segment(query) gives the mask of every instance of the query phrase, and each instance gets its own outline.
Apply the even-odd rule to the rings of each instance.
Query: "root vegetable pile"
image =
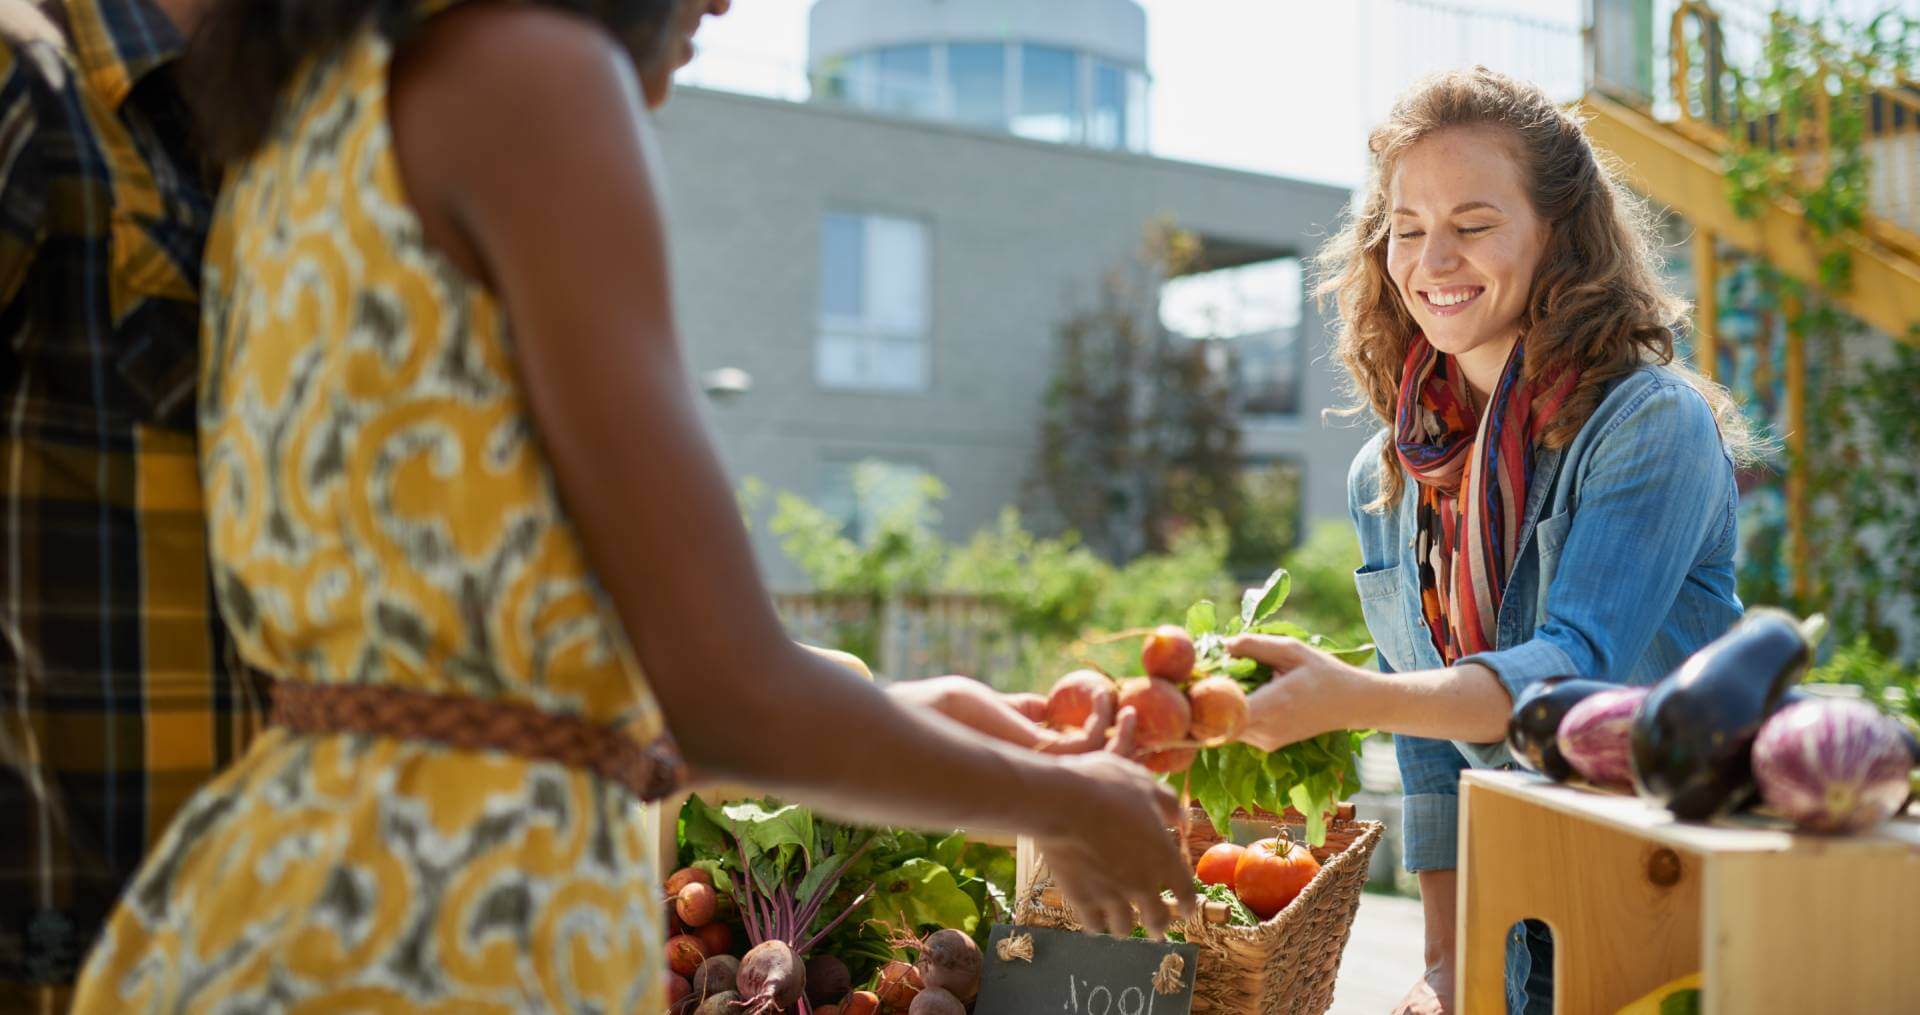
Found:
[[[680,812],[679,837],[683,866],[665,884],[670,1015],[905,1015],[929,987],[940,989],[921,1009],[944,1013],[943,996],[964,1010],[976,997],[982,968],[975,934],[1011,917],[1001,901],[1011,892],[1013,856],[1004,849],[968,843],[959,832],[941,839],[902,830],[852,828],[823,820],[805,809],[768,800],[740,801],[714,807],[693,796]],[[735,941],[750,950],[736,958]]]

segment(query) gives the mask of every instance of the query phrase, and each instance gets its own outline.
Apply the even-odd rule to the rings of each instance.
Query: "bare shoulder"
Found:
[[[449,99],[481,118],[496,122],[507,109],[486,105],[487,100],[508,100],[516,110],[563,98],[587,99],[593,89],[619,88],[633,77],[626,53],[608,31],[590,18],[542,4],[483,2],[466,4],[431,18],[404,46],[395,69],[395,100],[400,103],[414,97]]]
[[[505,199],[548,191],[556,160],[584,158],[582,151],[608,137],[635,132],[642,107],[629,57],[610,33],[589,18],[539,4],[482,2],[466,4],[431,18],[398,52],[392,74],[390,112],[402,177],[431,243],[484,283],[495,281],[474,235],[473,208],[498,205]]]

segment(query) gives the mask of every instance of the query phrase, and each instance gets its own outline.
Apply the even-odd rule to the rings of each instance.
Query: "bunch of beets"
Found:
[[[1155,773],[1179,773],[1191,765],[1199,749],[1231,742],[1245,730],[1250,713],[1245,691],[1237,680],[1224,674],[1208,675],[1196,672],[1196,648],[1190,633],[1176,625],[1161,625],[1146,636],[1140,657],[1144,675],[1118,680],[1094,669],[1078,669],[1063,676],[1053,687],[1046,702],[1045,723],[1054,730],[1069,731],[1082,728],[1108,698],[1113,701],[1113,714],[1130,707],[1136,712],[1136,760]]]
[[[849,969],[839,958],[821,952],[804,960],[786,939],[767,938],[741,956],[734,955],[736,936],[727,919],[738,914],[738,902],[715,889],[709,872],[692,866],[675,872],[665,883],[668,911],[669,1012],[673,1015],[768,1015],[793,1011],[805,1015],[965,1015],[979,989],[983,956],[972,937],[956,929],[941,929],[922,938],[909,932],[895,932],[890,944],[917,953],[917,962],[891,961],[882,966],[866,989],[854,990]]]

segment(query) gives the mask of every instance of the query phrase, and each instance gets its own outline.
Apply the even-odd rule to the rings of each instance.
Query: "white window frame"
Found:
[[[820,215],[820,228],[824,234],[826,217],[834,215],[850,217],[862,221],[862,266],[867,262],[865,223],[871,219],[888,219],[916,224],[924,245],[923,328],[916,332],[879,324],[865,317],[830,313],[822,306],[828,266],[822,255],[816,292],[817,309],[814,333],[813,375],[816,386],[824,391],[918,395],[931,391],[933,374],[935,278],[932,222],[924,217],[870,209],[827,206]],[[920,351],[918,377],[906,383],[876,382],[870,379],[848,379],[828,376],[824,346],[831,339],[853,340],[865,347],[896,345],[917,347]],[[861,280],[862,307],[867,303],[866,280]],[[824,250],[824,243],[817,243],[815,249]]]

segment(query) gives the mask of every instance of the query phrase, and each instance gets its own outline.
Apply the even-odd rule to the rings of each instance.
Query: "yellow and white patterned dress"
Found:
[[[269,143],[230,176],[207,251],[201,429],[213,562],[221,608],[248,663],[291,680],[382,684],[515,701],[624,727],[644,742],[664,729],[656,704],[603,600],[557,496],[518,382],[504,316],[496,301],[429,247],[401,188],[387,113],[389,42],[370,28],[337,53],[304,67],[287,90]],[[666,1005],[656,850],[627,791],[562,765],[380,737],[298,736],[276,727],[188,804],[128,892],[83,975],[76,1012],[256,1010],[659,1012]]]

